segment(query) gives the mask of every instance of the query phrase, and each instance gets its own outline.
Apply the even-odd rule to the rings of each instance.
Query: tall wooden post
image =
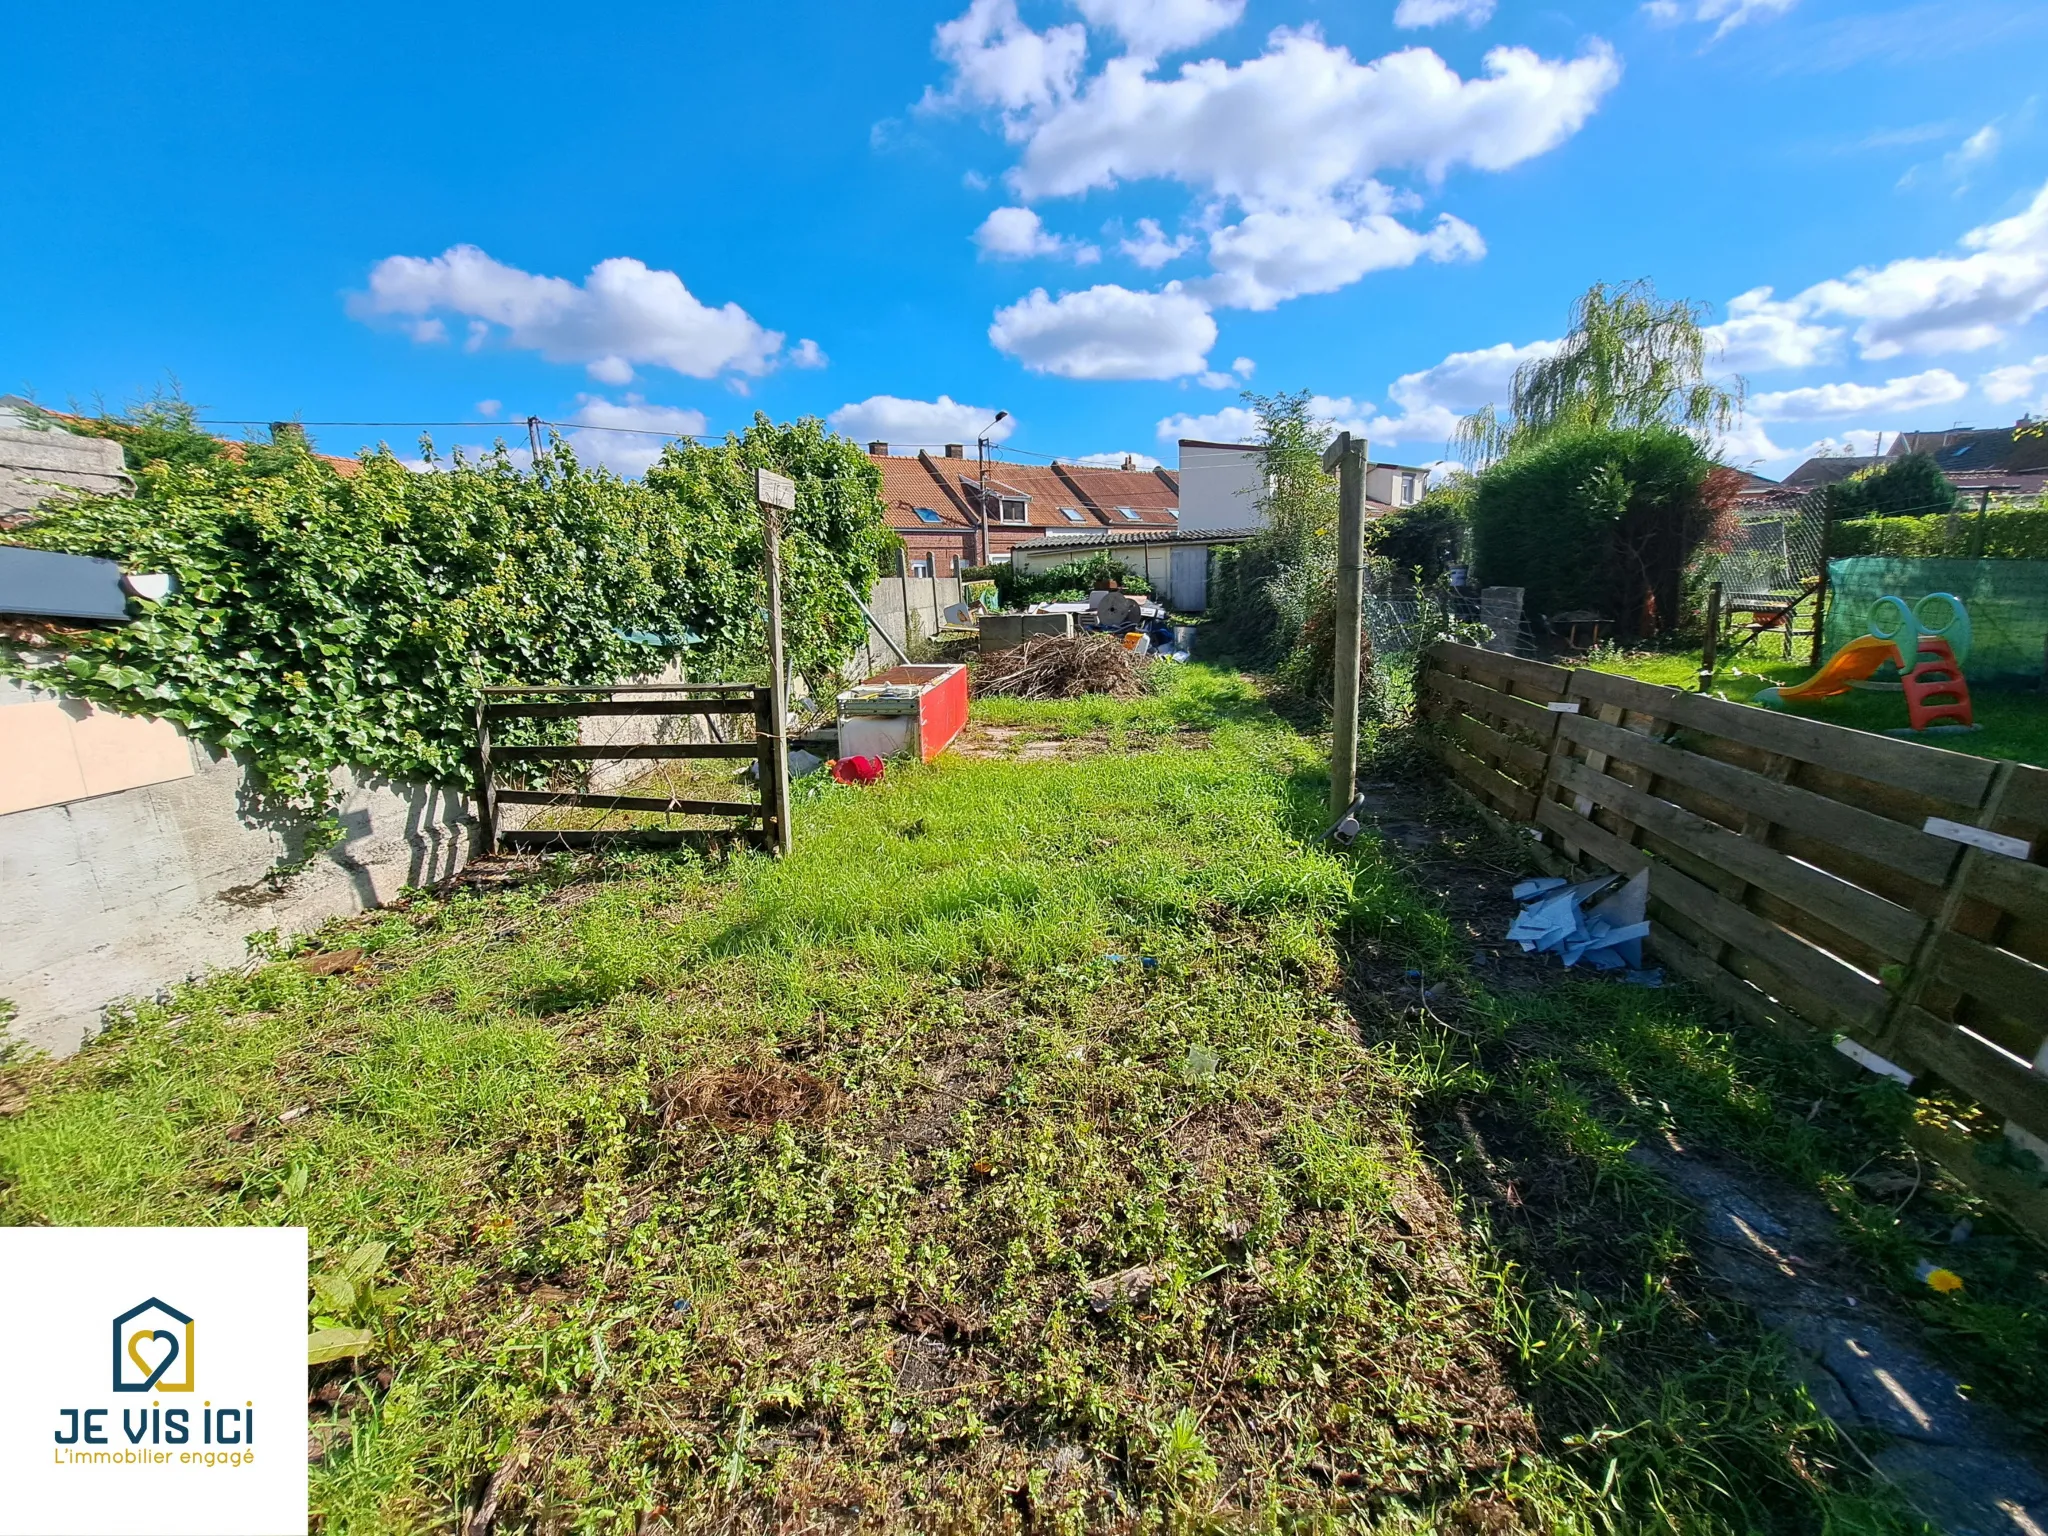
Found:
[[[475,709],[477,797],[479,816],[479,852],[484,855],[494,855],[499,851],[498,814],[491,753],[491,739],[487,700],[481,695]]]
[[[1360,674],[1364,547],[1364,507],[1367,471],[1367,442],[1344,431],[1329,447],[1322,462],[1326,473],[1335,468],[1340,476],[1335,625],[1335,673],[1330,798],[1332,815],[1341,815],[1355,797],[1360,706]]]
[[[778,857],[788,855],[792,846],[789,806],[787,731],[788,708],[779,575],[779,527],[782,511],[795,509],[795,483],[787,477],[765,470],[757,470],[757,500],[763,519],[765,580],[767,589],[770,714],[772,738],[760,788],[769,823],[770,845]]]

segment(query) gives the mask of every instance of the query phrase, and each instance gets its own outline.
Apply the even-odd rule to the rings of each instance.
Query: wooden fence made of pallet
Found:
[[[1489,810],[1532,829],[1542,862],[1558,874],[1649,871],[1653,950],[1660,961],[1732,1011],[1758,1022],[1823,1029],[1863,1065],[1924,1086],[1944,1084],[2020,1132],[2014,1139],[2038,1152],[2048,1134],[2048,957],[2048,770],[1983,759],[1588,670],[1572,670],[1444,642],[1428,652],[1421,694],[1442,761]],[[2003,1199],[2031,1228],[2048,1237],[2048,1203],[2038,1180],[1969,1156],[1958,1174]],[[1935,1151],[1954,1167],[1961,1130],[1934,1127]]]
[[[540,827],[500,829],[499,807],[507,804],[731,819],[764,848],[776,848],[779,819],[787,812],[777,801],[773,754],[782,748],[770,689],[751,685],[682,683],[586,687],[492,687],[483,689],[476,711],[478,803],[482,852],[534,852],[612,847],[676,847],[705,834],[664,828],[559,829]],[[758,800],[694,799],[500,787],[495,778],[499,764],[737,758],[758,763]],[[494,744],[492,726],[505,721],[633,717],[744,717],[754,722],[753,739],[592,745],[566,744],[504,746]]]

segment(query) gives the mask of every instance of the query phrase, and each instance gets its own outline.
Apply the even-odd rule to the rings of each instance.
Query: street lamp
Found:
[[[979,534],[979,565],[987,566],[991,559],[988,539],[986,510],[987,502],[987,461],[991,439],[987,434],[997,425],[1008,417],[1008,412],[1004,410],[998,412],[977,437],[978,459],[978,501],[977,510]]]

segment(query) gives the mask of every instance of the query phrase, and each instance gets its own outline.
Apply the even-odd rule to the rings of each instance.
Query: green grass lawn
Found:
[[[1985,687],[1973,690],[1972,701],[1976,730],[1965,733],[1936,732],[1909,738],[1946,750],[2048,766],[2048,695],[2013,689]],[[1892,733],[1908,725],[1905,702],[1899,692],[1854,689],[1829,699],[1766,706],[1800,716],[1867,731]],[[1732,662],[1717,667],[1712,692],[1734,702],[1747,702],[1765,688],[1803,682],[1815,672],[1804,660],[1783,660],[1776,640],[1767,638],[1743,650]],[[1585,661],[1563,663],[1627,675],[1655,684],[1692,690],[1697,687],[1701,653],[1696,651],[1600,653]]]
[[[1067,760],[942,759],[864,790],[820,785],[799,804],[793,858],[562,860],[518,888],[427,894],[327,930],[314,949],[362,959],[337,973],[285,956],[147,1005],[70,1060],[0,1068],[0,1222],[307,1225],[319,1269],[367,1252],[369,1285],[326,1288],[309,1321],[371,1332],[361,1356],[315,1370],[314,1518],[323,1532],[449,1532],[496,1477],[501,1531],[828,1529],[1904,1532],[1915,1527],[1856,1473],[1753,1319],[1700,1289],[1681,1207],[1620,1154],[1661,1112],[1840,1171],[1806,1077],[1749,1061],[1680,997],[1567,982],[1534,998],[1494,997],[1467,973],[1468,942],[1368,839],[1346,856],[1324,848],[1321,753],[1237,674],[1189,665],[1131,703],[977,704],[979,720],[1090,740]],[[1531,1191],[1513,1233],[1459,1195],[1463,1126],[1503,1127],[1497,1156]],[[1453,978],[1466,1022],[1445,1030],[1368,981],[1412,971]]]

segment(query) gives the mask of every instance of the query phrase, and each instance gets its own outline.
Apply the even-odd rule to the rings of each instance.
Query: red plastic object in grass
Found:
[[[837,760],[831,765],[831,773],[835,780],[843,784],[871,784],[881,779],[885,772],[885,763],[881,758],[867,755],[857,755]]]

